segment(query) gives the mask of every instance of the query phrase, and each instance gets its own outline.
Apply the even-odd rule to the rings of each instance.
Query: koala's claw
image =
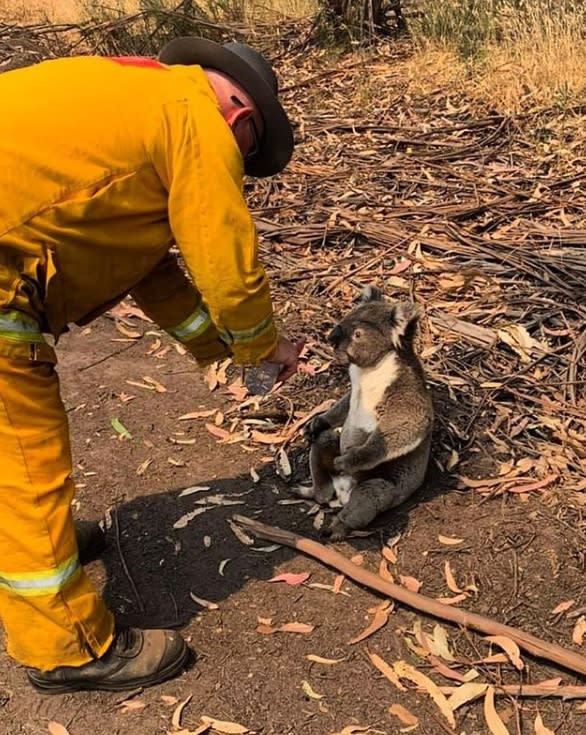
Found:
[[[325,418],[323,413],[316,416],[304,426],[303,431],[304,435],[309,442],[314,442],[322,432],[330,428],[331,428],[329,423]]]
[[[348,530],[342,521],[337,516],[325,531],[329,541],[334,542],[340,541],[346,538],[348,534]]]

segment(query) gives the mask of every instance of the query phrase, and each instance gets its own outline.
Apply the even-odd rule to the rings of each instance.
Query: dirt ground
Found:
[[[212,393],[190,360],[171,348],[161,357],[167,343],[148,323],[136,328],[144,336],[126,341],[111,319],[103,317],[88,329],[74,331],[63,340],[60,351],[63,394],[71,423],[78,495],[75,511],[79,518],[94,518],[112,508],[115,521],[109,531],[110,549],[103,560],[89,569],[121,623],[180,627],[198,656],[195,665],[177,680],[133,695],[127,708],[128,695],[90,694],[44,697],[32,693],[20,668],[0,656],[0,709],[2,733],[42,735],[52,720],[65,725],[71,733],[159,735],[171,730],[171,717],[177,702],[191,697],[182,715],[182,726],[195,730],[201,715],[238,723],[264,735],[329,735],[351,725],[370,726],[368,732],[395,735],[403,725],[387,709],[399,702],[419,718],[419,732],[431,735],[452,731],[425,695],[416,691],[399,692],[371,665],[366,653],[376,653],[389,663],[402,659],[429,668],[413,651],[413,627],[417,620],[431,633],[434,621],[397,605],[385,627],[360,643],[348,645],[373,619],[368,611],[382,599],[345,580],[341,595],[308,584],[333,585],[336,572],[285,548],[270,551],[270,544],[242,545],[226,522],[235,511],[319,539],[306,504],[278,504],[291,498],[290,488],[276,473],[270,450],[244,451],[239,444],[218,444],[205,427],[206,419],[178,422],[179,415],[209,409],[229,410],[235,403],[222,385]],[[460,586],[473,585],[478,589],[465,603],[471,609],[523,628],[545,639],[569,643],[573,622],[550,613],[564,599],[584,604],[583,565],[584,538],[579,524],[536,501],[522,502],[510,494],[485,502],[472,490],[458,492],[436,474],[416,499],[380,522],[374,535],[337,545],[346,556],[362,553],[367,569],[379,569],[381,543],[401,533],[393,572],[419,579],[424,593],[434,597],[450,595],[443,572],[447,560]],[[561,675],[565,683],[574,683],[573,676],[526,657],[522,674],[508,664],[481,664],[489,648],[476,637],[446,625],[453,654],[463,672],[474,664],[483,681],[541,681]],[[555,733],[583,733],[585,715],[571,702],[503,700],[498,708],[513,732],[532,733],[537,710]],[[216,506],[181,529],[172,528],[179,518],[196,507],[193,494],[179,497],[178,489],[194,486],[210,487],[201,496],[221,494],[244,502],[241,506]],[[480,705],[470,704],[458,711],[458,733],[482,735],[487,732]],[[275,623],[299,622],[315,626],[310,634],[279,633],[266,635],[256,632],[259,617]],[[295,397],[302,391],[308,407],[323,400],[323,388],[311,388],[305,375],[281,391]],[[311,573],[308,583],[296,587],[267,581],[282,572]],[[294,470],[291,482],[308,480],[302,442],[297,451],[290,451]],[[133,436],[121,441],[110,424],[117,417]],[[309,653],[340,661],[332,666],[308,661]],[[128,380],[148,387],[145,377],[154,379],[166,392],[129,385]],[[201,608],[189,594],[217,603],[218,609]],[[464,539],[457,547],[440,544],[439,535]],[[303,690],[306,681],[322,699],[314,699]],[[256,467],[261,480],[254,484],[250,469]]]

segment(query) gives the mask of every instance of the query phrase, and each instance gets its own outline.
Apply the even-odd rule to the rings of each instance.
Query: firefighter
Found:
[[[275,73],[263,56],[243,43],[218,44],[198,37],[183,37],[171,41],[156,59],[137,57],[74,57],[47,61],[0,75],[0,471],[0,611],[9,655],[24,666],[34,688],[49,693],[88,689],[119,690],[154,684],[182,672],[190,652],[177,631],[120,628],[83,571],[71,510],[74,489],[67,419],[59,391],[55,353],[44,334],[57,340],[70,323],[84,325],[130,294],[151,319],[184,345],[202,367],[230,354],[237,364],[278,363],[283,381],[295,373],[301,345],[277,334],[266,274],[258,261],[256,231],[243,197],[243,173],[262,178],[280,172],[292,157],[292,128],[278,97]],[[181,254],[188,276],[169,249],[175,244]]]

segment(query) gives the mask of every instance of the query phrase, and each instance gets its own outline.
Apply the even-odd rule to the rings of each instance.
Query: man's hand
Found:
[[[277,346],[269,356],[265,358],[266,362],[280,364],[282,367],[278,377],[278,382],[284,382],[297,372],[299,356],[305,344],[305,337],[296,342],[292,342],[288,339],[284,337],[279,337]]]

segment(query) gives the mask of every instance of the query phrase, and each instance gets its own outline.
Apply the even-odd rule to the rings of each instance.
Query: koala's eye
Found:
[[[358,328],[354,330],[353,334],[353,338],[359,340],[363,337],[363,330],[359,328]]]

